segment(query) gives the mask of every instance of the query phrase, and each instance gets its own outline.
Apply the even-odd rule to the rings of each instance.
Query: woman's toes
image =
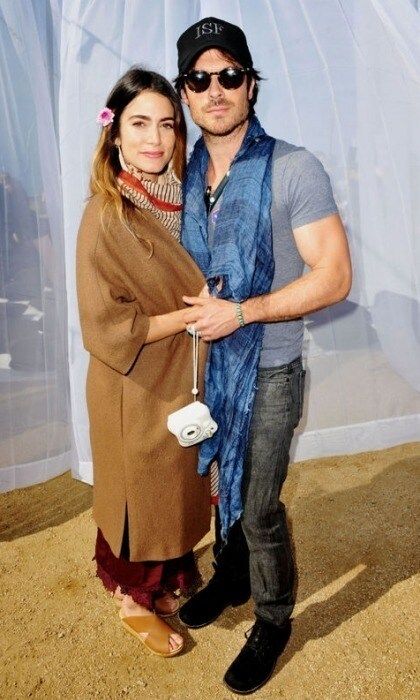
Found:
[[[174,633],[170,635],[169,642],[171,650],[173,651],[177,649],[181,646],[183,642],[183,638],[179,635],[175,633]]]

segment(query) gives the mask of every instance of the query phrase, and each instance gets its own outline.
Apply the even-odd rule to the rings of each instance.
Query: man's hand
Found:
[[[208,341],[216,340],[230,334],[238,329],[239,323],[236,314],[235,303],[213,297],[205,298],[184,296],[183,301],[192,307],[185,313],[186,325],[194,325],[196,330],[200,332],[203,340]]]
[[[334,214],[293,230],[298,251],[310,270],[307,274],[270,293],[247,299],[241,303],[242,312],[246,323],[255,323],[280,322],[294,319],[336,303],[345,298],[349,291],[351,283],[351,262],[344,228],[338,214]],[[227,336],[238,329],[239,323],[236,314],[235,303],[213,297],[208,298],[184,296],[183,301],[193,307],[186,311],[187,326],[193,323],[205,341],[215,340]]]

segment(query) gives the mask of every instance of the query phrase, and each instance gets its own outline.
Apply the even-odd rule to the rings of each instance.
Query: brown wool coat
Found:
[[[192,401],[192,341],[185,332],[144,346],[149,326],[149,317],[184,308],[182,294],[197,294],[205,283],[202,275],[186,251],[148,211],[136,211],[133,236],[108,209],[101,218],[102,200],[98,195],[88,201],[80,227],[77,246],[77,284],[80,316],[84,346],[91,354],[87,382],[87,398],[94,471],[94,517],[116,557],[120,555],[126,511],[128,515],[130,556],[131,561],[165,560],[180,556],[192,549],[210,528],[209,479],[197,476],[197,447],[182,448],[166,426],[167,415]],[[200,343],[200,398],[202,398],[206,344]]]

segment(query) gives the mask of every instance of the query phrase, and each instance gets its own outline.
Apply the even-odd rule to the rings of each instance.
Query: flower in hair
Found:
[[[96,120],[96,122],[100,124],[104,127],[107,126],[113,122],[115,115],[113,111],[109,108],[105,107],[98,114]]]

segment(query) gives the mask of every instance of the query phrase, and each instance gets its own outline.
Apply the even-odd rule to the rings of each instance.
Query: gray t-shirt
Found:
[[[293,234],[293,229],[315,221],[337,212],[329,177],[319,160],[312,153],[302,148],[277,139],[273,154],[272,199],[271,210],[274,260],[275,268],[272,290],[282,288],[303,274],[304,263],[297,249]],[[260,367],[276,367],[290,362],[301,354],[303,337],[303,318],[266,324],[260,361]],[[223,203],[222,194],[208,218],[208,240],[211,248],[217,216]]]

